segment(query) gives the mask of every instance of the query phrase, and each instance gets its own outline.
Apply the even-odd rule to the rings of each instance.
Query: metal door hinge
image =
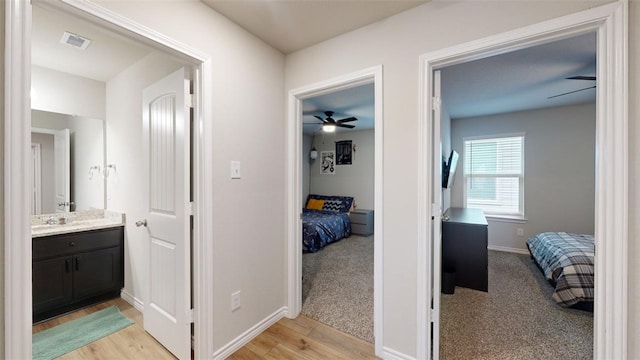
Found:
[[[439,97],[433,97],[432,100],[432,106],[434,110],[439,110],[440,108],[441,102],[441,98]]]
[[[440,207],[438,204],[432,203],[432,210],[431,208],[432,219],[434,220],[440,217],[441,216],[440,211]]]
[[[191,309],[187,311],[187,319],[188,323],[194,323],[194,311],[195,310]]]
[[[191,94],[187,94],[185,97],[186,106],[190,108],[193,108],[194,106],[194,96]]]
[[[191,215],[190,216],[194,215],[195,211],[195,205],[193,201],[188,203],[187,203],[186,207],[186,211],[187,215]]]
[[[430,309],[430,319],[432,323],[435,322],[436,317],[437,313],[435,309],[431,308],[433,309]]]

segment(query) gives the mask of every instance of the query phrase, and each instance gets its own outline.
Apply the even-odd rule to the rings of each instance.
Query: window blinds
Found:
[[[523,216],[523,150],[524,136],[512,136],[506,137],[464,140],[464,171],[465,193],[465,207],[482,209],[488,215]]]

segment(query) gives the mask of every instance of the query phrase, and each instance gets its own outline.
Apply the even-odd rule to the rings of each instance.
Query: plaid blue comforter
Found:
[[[312,210],[304,209],[302,214],[303,226],[303,252],[317,252],[323,247],[331,243],[351,235],[351,227],[349,217],[347,213],[341,212],[317,210]]]
[[[546,278],[556,284],[554,293],[552,297],[558,304],[564,307],[569,307],[579,302],[594,302],[594,262],[595,246],[593,236],[587,235],[562,232],[544,232],[528,239],[526,243],[532,256],[541,268]]]

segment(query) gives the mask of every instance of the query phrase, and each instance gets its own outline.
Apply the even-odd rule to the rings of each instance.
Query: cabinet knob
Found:
[[[74,241],[72,241],[69,243],[69,247],[70,246],[72,247],[76,245]]]

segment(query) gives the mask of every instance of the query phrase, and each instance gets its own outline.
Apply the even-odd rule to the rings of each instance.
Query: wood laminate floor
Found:
[[[174,359],[176,358],[143,329],[142,314],[136,309],[121,298],[111,300],[89,307],[34,325],[32,333],[36,333],[55,326],[106,308],[116,304],[123,315],[136,323],[130,326],[60,357],[57,359]]]
[[[307,360],[326,359],[376,359],[373,345],[304,316],[293,319],[282,319],[229,357],[230,360],[261,359],[269,360],[280,359],[303,359]],[[60,357],[59,359],[176,359],[170,353],[143,329],[141,313],[125,301],[118,298],[49,320],[33,326],[33,334],[116,304],[125,316],[133,320],[135,324]]]

